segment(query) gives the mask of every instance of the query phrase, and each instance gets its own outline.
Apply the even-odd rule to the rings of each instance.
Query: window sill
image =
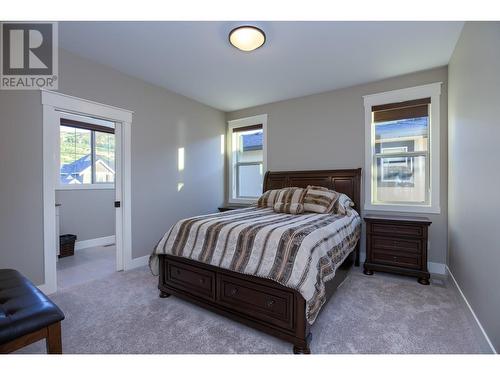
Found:
[[[85,184],[81,185],[60,185],[55,189],[58,190],[108,190],[115,189],[115,188],[114,184]]]
[[[231,198],[229,199],[228,200],[228,204],[243,205],[248,205],[246,206],[256,203],[258,200],[258,198],[252,199],[239,199]]]
[[[426,206],[409,205],[387,204],[364,204],[364,211],[387,211],[391,212],[412,213],[440,214],[441,212],[440,207]]]

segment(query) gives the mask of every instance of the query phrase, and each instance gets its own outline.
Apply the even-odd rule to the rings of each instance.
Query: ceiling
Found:
[[[447,65],[463,26],[463,22],[61,22],[59,28],[60,45],[65,49],[89,59],[112,67],[122,72],[186,96],[223,111],[230,111],[355,85],[440,66]],[[266,34],[266,42],[264,46],[250,53],[238,51],[228,43],[228,35],[231,29],[241,24],[251,24],[262,28]]]

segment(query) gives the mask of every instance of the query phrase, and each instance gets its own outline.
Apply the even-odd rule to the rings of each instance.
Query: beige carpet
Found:
[[[63,323],[63,349],[65,353],[291,353],[292,345],[173,297],[166,299],[158,299],[157,279],[150,274],[148,268],[144,267],[132,271],[113,274],[100,279],[66,289],[51,297],[67,315]],[[445,281],[436,280],[429,286],[422,286],[412,278],[377,273],[373,276],[363,276],[359,268],[353,270],[346,281],[326,306],[313,326],[311,348],[313,353],[486,353],[488,348],[477,330],[456,290]],[[46,347],[40,342],[23,349],[21,353],[43,353]]]

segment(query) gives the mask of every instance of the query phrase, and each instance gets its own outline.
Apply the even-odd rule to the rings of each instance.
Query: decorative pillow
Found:
[[[257,207],[262,208],[273,207],[277,196],[281,189],[276,189],[274,190],[268,190],[263,194],[261,196],[258,200],[257,203]]]
[[[352,207],[356,206],[355,205],[351,199],[346,195],[342,193],[340,193],[340,197],[334,205],[333,210],[334,213],[350,216],[351,214]]]
[[[330,190],[324,187],[316,186],[308,186],[304,199],[304,210],[306,211],[320,213],[320,214],[331,213],[333,209],[336,202],[338,201],[340,194],[332,190]]]
[[[285,188],[280,190],[276,198],[273,208],[275,212],[293,214],[301,214],[304,210],[303,200],[306,192],[306,189],[295,187],[291,187],[289,188]]]

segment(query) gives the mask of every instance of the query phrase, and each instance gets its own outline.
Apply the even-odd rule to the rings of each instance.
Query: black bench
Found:
[[[0,353],[9,353],[42,339],[46,339],[47,354],[62,354],[61,333],[61,322],[64,318],[63,312],[46,296],[18,271],[10,269],[0,269]]]

